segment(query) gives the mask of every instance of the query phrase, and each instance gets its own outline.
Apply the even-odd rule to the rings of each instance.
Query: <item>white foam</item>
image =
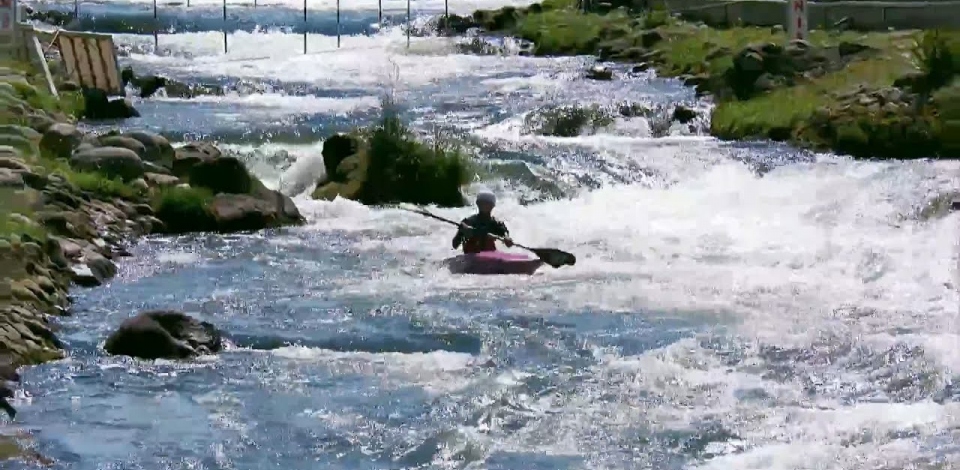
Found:
[[[152,100],[188,105],[196,103],[204,103],[228,106],[239,106],[248,107],[260,114],[269,115],[312,114],[345,115],[353,111],[376,108],[380,106],[379,97],[371,96],[355,98],[327,98],[312,96],[297,96],[274,93],[258,94],[260,93],[246,94],[230,93],[223,96],[199,96],[188,99],[178,98],[156,98]]]

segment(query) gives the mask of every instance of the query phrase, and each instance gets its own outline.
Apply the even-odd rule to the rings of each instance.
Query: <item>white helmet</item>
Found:
[[[488,203],[492,205],[496,205],[496,196],[492,192],[484,191],[479,193],[476,197],[476,204],[484,203]]]

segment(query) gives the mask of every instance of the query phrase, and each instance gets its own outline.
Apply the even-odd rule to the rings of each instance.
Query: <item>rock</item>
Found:
[[[173,175],[179,178],[188,178],[191,168],[199,162],[218,158],[223,155],[218,148],[212,144],[204,142],[198,142],[196,143],[190,143],[176,149],[171,171]]]
[[[144,178],[137,178],[129,183],[131,187],[137,190],[142,193],[149,191],[150,187],[148,183],[146,182]]]
[[[101,285],[107,280],[116,275],[117,269],[114,263],[103,256],[89,249],[83,249],[80,259],[78,264],[71,267],[73,282],[82,287],[92,287]]]
[[[17,125],[6,125],[0,125],[0,135],[19,136],[35,144],[39,143],[42,135],[35,130],[29,127]]]
[[[148,173],[150,172],[144,174],[144,179],[148,186],[159,187],[175,186],[180,183],[180,179],[174,176],[154,173]]]
[[[135,131],[122,134],[123,137],[128,137],[136,140],[142,144],[145,149],[145,153],[140,155],[142,160],[158,165],[169,170],[172,169],[175,153],[174,149],[167,139],[159,135],[153,133],[142,131]]]
[[[189,172],[188,180],[191,186],[209,189],[213,193],[248,194],[253,188],[253,179],[241,161],[234,156],[222,156],[218,158],[202,160],[193,165]]]
[[[353,136],[345,134],[335,134],[324,141],[323,148],[321,153],[326,174],[324,180],[334,182],[342,182],[346,181],[346,174],[341,174],[336,171],[343,160],[355,154],[359,148],[359,141]]]
[[[74,154],[70,161],[71,165],[82,171],[94,171],[99,172],[110,178],[118,177],[126,181],[134,180],[143,176],[144,168],[141,160],[135,152],[126,148],[112,147],[101,147],[81,151]]]
[[[685,124],[695,119],[698,115],[696,111],[685,106],[681,105],[677,105],[674,111],[672,116],[672,120],[676,121],[682,124]]]
[[[0,145],[0,158],[8,158],[23,159],[23,153],[19,149],[9,145]]]
[[[606,67],[599,65],[595,65],[586,71],[585,78],[593,80],[597,80],[606,81],[612,80],[613,76],[613,71]]]
[[[655,30],[648,30],[643,32],[640,36],[641,42],[641,46],[646,49],[650,48],[662,41],[664,38],[663,34],[659,31]]]
[[[56,158],[69,159],[70,157],[80,144],[82,140],[82,133],[73,125],[62,123],[58,123],[49,127],[43,134],[39,144],[42,151]]]
[[[650,65],[646,63],[639,63],[641,64],[634,65],[631,69],[631,73],[636,74],[638,74],[646,71],[650,69]]]
[[[145,359],[184,359],[203,354],[211,354],[221,351],[223,347],[222,335],[212,324],[197,320],[181,312],[169,311],[148,311],[136,315],[123,321],[116,331],[107,338],[104,348],[106,352],[112,355],[123,355]]]
[[[21,155],[31,155],[35,154],[37,149],[35,144],[29,140],[21,136],[13,135],[0,135],[0,147],[9,147],[13,148]]]
[[[136,139],[119,135],[110,135],[98,138],[100,146],[107,147],[124,148],[133,151],[142,161],[144,156],[146,153],[146,147]]]
[[[25,182],[20,173],[10,169],[0,168],[0,188],[21,188],[25,186]]]
[[[22,159],[14,156],[10,156],[4,155],[0,152],[0,169],[8,169],[18,171],[32,171],[31,167],[25,163]]]
[[[211,204],[210,209],[217,226],[217,231],[224,232],[253,231],[271,227],[276,227],[292,221],[285,221],[283,201],[269,201],[242,194],[230,194],[226,193],[215,196]]]
[[[88,119],[93,120],[123,119],[133,117],[140,117],[139,111],[135,110],[127,99],[121,98],[110,100],[106,92],[98,89],[84,89],[83,93],[85,106],[83,116]]]

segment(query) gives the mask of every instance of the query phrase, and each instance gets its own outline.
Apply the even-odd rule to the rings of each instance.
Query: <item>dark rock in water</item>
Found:
[[[211,205],[211,210],[219,231],[225,232],[252,231],[281,225],[282,205],[278,207],[278,201],[270,201],[243,194],[232,194],[224,193],[216,196]]]
[[[171,167],[172,174],[179,178],[183,178],[188,177],[193,166],[201,162],[218,158],[222,156],[221,151],[214,145],[206,142],[188,143],[187,144],[175,150],[174,158]]]
[[[147,98],[153,95],[162,88],[168,97],[183,98],[190,98],[202,95],[211,95],[222,96],[224,93],[223,87],[215,85],[209,85],[201,84],[189,85],[172,79],[167,77],[154,75],[137,76],[131,67],[125,67],[121,72],[121,80],[124,86],[128,84],[139,90],[139,96],[142,98]]]
[[[191,186],[207,188],[215,194],[221,193],[240,194],[245,194],[250,192],[253,186],[253,178],[242,163],[234,156],[223,156],[218,158],[201,160],[191,167],[188,176]]]
[[[596,80],[608,81],[613,79],[613,71],[606,67],[598,65],[596,65],[587,70],[585,76],[587,79]]]
[[[682,124],[685,124],[695,119],[698,115],[696,111],[687,107],[682,105],[678,105],[674,110],[672,117],[672,120],[676,121]]]
[[[105,281],[115,276],[117,272],[117,268],[115,264],[98,253],[90,250],[83,250],[80,263],[71,268],[72,281],[79,286],[84,287],[94,287],[102,285]]]
[[[219,352],[223,347],[222,335],[212,324],[197,320],[183,313],[174,311],[146,311],[123,321],[116,331],[109,336],[104,347],[105,351],[112,355],[123,355],[145,359],[182,359]]]
[[[330,137],[325,140],[321,154],[323,159],[326,176],[326,181],[335,182],[342,182],[346,181],[346,174],[338,173],[337,169],[342,162],[347,158],[356,153],[359,147],[359,143],[355,137],[345,134],[337,134]]]
[[[16,409],[7,401],[7,398],[13,398],[15,395],[11,387],[5,383],[0,383],[0,409],[2,409],[8,414],[11,419],[15,417],[17,413]],[[14,365],[8,363],[0,365],[0,379],[4,382],[20,382],[21,378]]]
[[[186,145],[176,150],[172,166],[173,180],[159,182],[156,175],[150,175],[156,186],[170,185],[178,178],[185,179],[190,188],[205,189],[207,200],[198,200],[198,192],[180,198],[172,197],[157,208],[156,217],[163,223],[163,231],[169,233],[181,233],[197,231],[211,231],[228,232],[254,230],[303,223],[304,219],[291,199],[279,192],[268,188],[247,170],[245,166],[237,157],[223,155],[213,144],[200,142]]]
[[[71,157],[70,164],[79,170],[88,171],[97,171],[111,178],[119,177],[126,181],[134,180],[143,176],[144,172],[143,162],[135,152],[126,148],[114,147],[100,147],[78,151]]]
[[[139,112],[124,98],[118,98],[110,100],[108,95],[104,90],[96,89],[84,89],[83,94],[85,102],[83,117],[92,120],[123,119],[140,116]]]
[[[479,28],[480,24],[472,18],[452,14],[447,17],[442,17],[438,20],[436,32],[442,35],[463,35],[469,30],[475,28]]]
[[[26,7],[27,18],[31,20],[37,21],[51,25],[64,27],[71,23],[75,18],[73,14],[71,13],[54,10],[48,10],[42,11],[34,9],[30,7]]]
[[[952,199],[950,207],[951,212],[952,211],[960,211],[960,197],[959,197]]]

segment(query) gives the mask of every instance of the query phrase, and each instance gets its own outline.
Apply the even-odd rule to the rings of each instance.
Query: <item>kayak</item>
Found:
[[[522,254],[516,254],[497,251],[490,251],[473,254],[464,254],[444,260],[451,272],[457,274],[519,274],[532,275],[545,263],[537,258],[531,258]]]

